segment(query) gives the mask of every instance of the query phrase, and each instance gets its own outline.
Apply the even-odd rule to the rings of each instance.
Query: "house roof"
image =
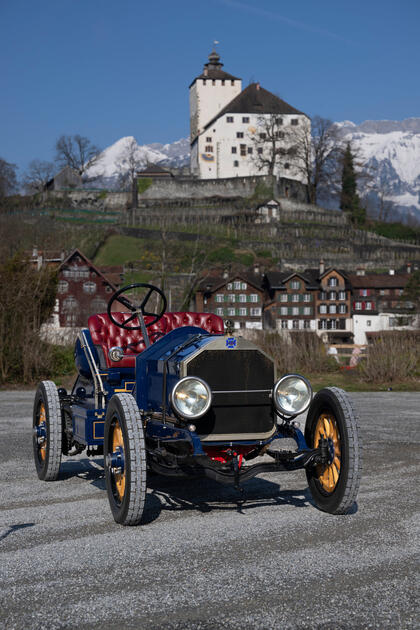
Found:
[[[321,279],[326,275],[332,271],[335,271],[344,277],[347,286],[349,275],[343,270],[332,267],[328,268],[320,275],[318,268],[308,268],[301,272],[294,271],[290,272],[270,271],[265,274],[266,281],[265,283],[269,289],[274,290],[285,289],[285,283],[294,276],[298,276],[304,280],[308,287],[315,289],[319,288]]]
[[[92,268],[115,292],[118,288],[111,278],[111,274],[107,275],[100,269],[93,264],[80,250],[76,248],[67,256],[59,267],[59,271],[69,264],[72,258],[76,255],[80,256],[85,262],[88,266]],[[115,276],[113,273],[114,277],[115,282]]]
[[[168,170],[156,164],[149,164],[147,167],[139,171],[137,171],[137,175],[149,175],[163,174],[168,176],[172,176],[172,173]]]
[[[259,273],[257,274],[252,271],[231,272],[228,277],[224,277],[222,273],[218,272],[203,277],[198,285],[197,290],[200,292],[206,292],[213,293],[226,284],[233,281],[238,278],[253,286],[259,291],[263,291],[262,282],[263,275]]]
[[[406,273],[402,274],[367,274],[363,276],[352,274],[348,275],[349,281],[354,288],[404,288],[410,278],[410,274]]]
[[[266,114],[287,114],[306,115],[275,95],[261,87],[258,83],[253,83],[248,86],[237,96],[229,103],[214,117],[206,124],[205,129],[212,125],[215,120],[228,113],[243,113]]]

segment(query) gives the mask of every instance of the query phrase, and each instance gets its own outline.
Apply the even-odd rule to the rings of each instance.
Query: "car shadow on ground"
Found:
[[[279,484],[262,478],[254,478],[245,482],[242,487],[242,492],[237,490],[232,486],[225,486],[207,478],[185,479],[169,479],[159,475],[153,475],[148,481],[148,491],[145,511],[142,522],[146,524],[156,520],[163,511],[195,511],[203,513],[227,511],[235,511],[240,514],[245,514],[251,510],[269,506],[291,505],[300,508],[309,507],[311,503],[308,488],[296,490],[282,490]]]
[[[280,484],[260,477],[256,477],[243,483],[241,492],[230,485],[223,485],[205,477],[187,478],[171,478],[150,472],[147,482],[147,492],[145,510],[142,523],[150,523],[157,519],[162,512],[193,511],[204,513],[215,511],[237,511],[240,515],[265,506],[284,505],[291,505],[298,508],[306,508],[313,504],[309,489],[305,487],[297,490],[282,490]],[[73,478],[83,479],[102,491],[106,491],[103,463],[103,458],[92,459],[84,458],[83,459],[62,461],[59,479],[64,481]]]

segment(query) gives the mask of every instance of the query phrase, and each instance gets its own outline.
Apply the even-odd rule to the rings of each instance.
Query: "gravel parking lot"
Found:
[[[101,459],[65,459],[59,482],[39,482],[32,459],[31,428],[33,392],[0,392],[0,464],[1,468],[0,507],[0,628],[14,629],[79,628],[194,629],[254,628],[309,629],[419,628],[417,578],[419,541],[418,488],[418,454],[420,410],[420,393],[358,393],[351,396],[360,414],[364,453],[364,470],[357,508],[350,516],[332,516],[318,511],[311,503],[304,472],[270,474],[246,482],[245,504],[238,504],[236,491],[207,480],[169,480],[155,475],[150,479],[145,526],[121,528],[113,522],[106,495]]]

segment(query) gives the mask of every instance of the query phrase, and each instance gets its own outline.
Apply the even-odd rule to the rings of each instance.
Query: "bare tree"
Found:
[[[311,122],[311,127],[302,125],[296,133],[294,145],[296,162],[295,167],[306,183],[307,189],[308,202],[313,204],[317,203],[319,192],[330,192],[337,189],[342,157],[342,143],[337,128],[330,120],[315,115]]]
[[[0,157],[0,198],[5,197],[14,193],[17,189],[17,178],[16,174],[17,166],[14,164],[8,162]]]
[[[138,145],[135,138],[131,138],[123,150],[119,155],[116,165],[119,173],[119,182],[121,186],[129,186],[132,193],[132,206],[133,208],[137,207],[137,171],[144,165],[140,154]]]
[[[72,136],[68,135],[63,135],[59,137],[55,145],[56,151],[56,161],[60,167],[69,166],[82,175],[86,172],[87,168],[98,162],[100,158],[100,149],[93,144],[88,138],[76,134]]]
[[[251,142],[252,156],[253,161],[259,171],[267,175],[278,175],[294,155],[294,136],[289,127],[283,127],[283,117],[278,114],[271,114],[269,115],[261,115],[257,120],[257,128],[254,133],[250,134],[249,138]],[[240,147],[240,151],[246,151],[247,147],[244,145]]]
[[[50,162],[37,159],[35,159],[30,162],[28,169],[23,178],[23,183],[28,194],[34,194],[43,190],[48,182],[53,176],[54,172],[54,164]]]

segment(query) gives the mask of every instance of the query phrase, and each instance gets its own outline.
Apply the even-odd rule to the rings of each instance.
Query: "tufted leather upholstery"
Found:
[[[88,320],[88,325],[94,345],[102,349],[107,367],[135,367],[135,357],[145,349],[145,344],[140,330],[128,330],[118,327],[110,321],[107,312],[90,316]],[[216,315],[207,313],[181,312],[173,313],[165,313],[162,318],[148,328],[149,337],[152,343],[163,336],[155,333],[161,333],[165,334],[176,328],[184,326],[197,326],[213,334],[221,334],[225,331],[222,318]],[[108,350],[114,346],[121,346],[124,351],[124,358],[117,363],[111,361],[108,356]],[[129,313],[113,312],[113,317],[119,322],[123,323],[130,315]],[[145,324],[149,323],[153,318],[145,315]],[[132,324],[139,325],[138,320],[133,320]]]

